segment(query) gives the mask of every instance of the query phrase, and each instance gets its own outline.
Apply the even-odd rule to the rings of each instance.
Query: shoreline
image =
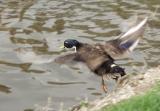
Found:
[[[128,81],[124,81],[125,84],[120,85],[116,90],[111,93],[110,93],[104,97],[105,98],[95,100],[91,102],[87,102],[79,105],[74,106],[71,110],[72,111],[95,111],[99,110],[104,107],[107,106],[118,103],[119,102],[123,100],[125,100],[131,98],[133,96],[143,94],[148,90],[152,88],[151,87],[155,85],[158,80],[160,80],[160,65],[156,67],[151,69],[147,70],[145,74],[141,74],[133,76],[128,76],[126,80]]]

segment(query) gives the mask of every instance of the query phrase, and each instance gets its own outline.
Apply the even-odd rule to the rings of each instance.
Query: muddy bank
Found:
[[[139,94],[142,94],[149,89],[159,80],[160,80],[160,64],[158,67],[150,69],[144,74],[140,74],[135,76],[127,76],[127,77],[120,86],[118,86],[117,90],[105,96],[104,98],[98,99],[92,102],[87,102],[73,107],[72,111],[96,111],[100,109],[105,106],[113,104],[117,104],[116,103],[129,98],[132,96]]]

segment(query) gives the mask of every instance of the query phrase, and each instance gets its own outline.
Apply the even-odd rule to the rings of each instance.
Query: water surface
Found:
[[[103,42],[114,38],[126,30],[127,26],[121,24],[125,21],[133,18],[137,15],[149,15],[160,5],[160,1],[158,0],[147,1],[143,0],[88,0],[0,0],[0,75],[0,110],[3,111],[24,111],[22,110],[33,108],[35,104],[44,104],[49,96],[53,98],[53,107],[57,110],[62,102],[64,103],[64,107],[67,108],[77,103],[87,97],[89,100],[93,100],[104,96],[104,95],[100,87],[101,82],[101,78],[91,73],[88,68],[82,65],[73,66],[61,65],[54,63],[53,61],[58,55],[66,53],[59,48],[65,39],[72,38],[85,42],[90,43]],[[144,73],[149,68],[157,66],[160,62],[160,22],[160,8],[154,18],[150,19],[143,39],[132,55],[127,59],[116,61],[125,68],[128,74],[135,74]]]

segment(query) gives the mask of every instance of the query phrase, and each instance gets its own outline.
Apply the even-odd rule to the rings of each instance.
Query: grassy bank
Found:
[[[160,84],[157,85],[157,86],[153,88],[149,91],[143,95],[141,95],[135,96],[127,100],[122,101],[114,105],[105,107],[100,110],[101,111],[160,111]]]

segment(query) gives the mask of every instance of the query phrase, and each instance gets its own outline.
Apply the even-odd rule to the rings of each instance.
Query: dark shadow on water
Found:
[[[26,72],[31,73],[31,72],[39,74],[44,73],[45,73],[45,71],[33,69],[29,69],[32,64],[30,63],[22,63],[20,64],[16,63],[12,63],[0,60],[0,64],[3,64],[7,66],[16,67],[20,68],[22,71]]]
[[[0,84],[0,92],[7,93],[11,93],[11,89],[10,91],[11,88],[5,85]]]

